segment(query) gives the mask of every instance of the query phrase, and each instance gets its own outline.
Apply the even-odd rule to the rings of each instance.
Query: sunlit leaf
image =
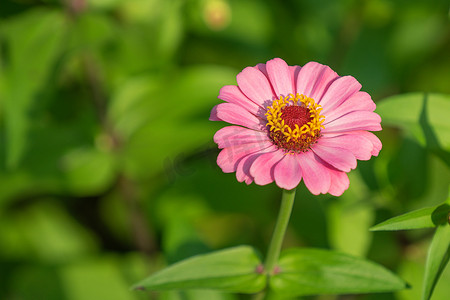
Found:
[[[158,114],[159,109],[159,105],[158,101],[153,100],[161,91],[162,80],[158,77],[154,76],[134,76],[126,80],[114,90],[108,108],[108,116],[115,126],[115,130],[119,132],[123,138],[127,138],[147,122]]]
[[[6,145],[6,162],[8,167],[13,168],[19,163],[26,148],[29,130],[32,125],[30,115],[34,106],[42,97],[46,93],[45,86],[50,79],[51,71],[55,68],[63,49],[65,33],[67,28],[63,14],[56,11],[34,10],[10,21],[3,25],[5,42],[9,50],[10,56],[5,69],[5,74],[0,79],[4,80],[0,94],[4,102],[6,133],[8,141]]]
[[[170,266],[154,274],[135,285],[134,289],[163,290],[204,289],[211,289],[223,291],[246,293],[254,293],[263,289],[266,281],[266,276],[257,272],[256,269],[261,263],[255,252],[251,247],[245,246],[241,246],[215,252],[208,254],[192,257]]]
[[[396,299],[409,299],[413,300],[417,299],[421,299],[423,292],[424,271],[425,265],[425,259],[421,253],[426,253],[429,243],[425,242],[423,243],[413,245],[415,251],[420,251],[421,255],[412,254],[406,257],[402,257],[397,268],[399,275],[407,281],[410,286],[410,288],[399,291],[396,295]],[[433,292],[432,300],[446,300],[450,294],[450,285],[445,283],[450,282],[450,268],[448,267],[443,270],[438,283]]]
[[[414,211],[392,218],[381,223],[371,228],[371,231],[396,230],[418,229],[423,228],[431,228],[435,227],[439,224],[445,219],[448,214],[450,210],[450,206],[447,204],[443,204],[439,206],[425,208]]]
[[[431,298],[434,289],[441,275],[449,260],[450,256],[450,227],[448,223],[445,223],[437,227],[436,232],[430,245],[428,253],[427,260],[425,268],[425,273],[424,277],[423,288],[422,300],[427,300]]]
[[[81,260],[65,265],[60,271],[60,279],[66,295],[70,295],[69,299],[74,300],[85,300],[112,299],[135,300],[134,295],[130,292],[119,264],[119,260],[113,256],[106,256],[101,258]]]
[[[94,148],[95,149],[75,149],[63,157],[61,161],[61,164],[64,174],[61,178],[66,189],[71,193],[75,195],[90,195],[101,192],[115,180],[116,171],[115,158],[114,156],[108,153],[100,151]]]
[[[450,95],[426,93],[410,93],[389,97],[381,101],[377,106],[377,113],[381,115],[383,125],[397,126],[405,130],[419,141],[419,143],[438,154],[449,166],[450,164],[450,119],[447,114],[450,110]]]
[[[271,289],[275,292],[291,296],[325,294],[341,294],[364,293],[386,292],[398,290],[405,288],[407,283],[388,270],[381,266],[369,261],[333,251],[318,249],[305,249],[291,249],[284,252],[281,257],[279,262],[280,272],[272,277],[271,276],[270,283]]]

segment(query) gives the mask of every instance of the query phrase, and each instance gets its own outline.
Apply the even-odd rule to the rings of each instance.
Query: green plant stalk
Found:
[[[264,270],[268,277],[274,274],[275,269],[278,261],[282,245],[291,214],[295,197],[296,188],[289,190],[283,190],[280,209],[278,215],[274,231],[269,246],[268,251],[264,265]],[[255,300],[260,300],[265,299],[267,290],[266,286],[266,290],[254,295],[252,299]]]
[[[291,190],[283,190],[281,204],[276,224],[269,247],[268,251],[264,265],[264,270],[269,276],[273,275],[276,265],[278,261],[281,249],[282,244],[292,211],[296,190],[295,188]]]

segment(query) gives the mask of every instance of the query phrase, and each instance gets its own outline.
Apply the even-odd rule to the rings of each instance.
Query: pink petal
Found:
[[[381,119],[379,115],[373,112],[365,111],[355,111],[347,114],[325,125],[325,129],[322,129],[322,133],[332,133],[341,132],[362,130],[377,131],[381,130],[381,124],[380,126]]]
[[[257,104],[246,97],[237,86],[232,85],[228,85],[221,88],[219,94],[218,98],[223,100],[227,102],[236,104],[244,108],[250,112],[255,115],[261,115],[262,111],[266,112],[263,107]],[[262,113],[262,116],[264,116],[264,113]]]
[[[269,140],[267,132],[263,131],[257,131],[250,129],[238,126],[228,126],[218,130],[214,136],[214,142],[217,143],[220,149],[232,146],[241,144],[254,143],[261,143]]]
[[[212,121],[222,121],[222,120],[218,118],[217,113],[217,105],[213,107],[210,114],[209,120]]]
[[[213,112],[215,112],[215,117],[221,120],[232,124],[244,126],[251,129],[260,130],[264,128],[263,121],[252,114],[245,109],[238,105],[233,103],[222,103],[217,105],[216,105],[211,114],[210,121],[213,117]]]
[[[303,94],[306,96],[313,98],[316,102],[322,98],[322,96],[334,80],[339,77],[331,68],[325,65],[320,64],[316,62],[309,62],[302,67],[298,75],[296,83],[296,93]]]
[[[261,151],[273,145],[272,143],[267,141],[262,143],[253,143],[237,145],[225,148],[220,152],[217,158],[217,163],[222,170],[222,171],[226,173],[230,173],[236,171],[237,166],[240,160],[244,157],[250,154]]]
[[[357,162],[355,157],[349,150],[327,146],[317,143],[311,147],[312,151],[323,160],[331,165],[336,168],[342,171],[348,172],[352,169],[356,168]]]
[[[249,171],[252,164],[257,157],[265,153],[266,152],[260,152],[258,153],[249,155],[245,157],[240,160],[237,166],[236,173],[236,177],[239,182],[246,182],[247,184],[251,183],[255,179],[251,175]]]
[[[347,190],[350,184],[348,176],[345,172],[339,171],[334,169],[330,169],[329,175],[330,173],[331,182],[330,187],[328,193],[329,193],[334,196],[341,196],[345,190]]]
[[[275,58],[267,62],[266,67],[269,79],[271,83],[277,97],[283,96],[287,96],[292,93],[293,93],[294,89],[293,85],[293,81],[289,67],[285,61],[279,58]]]
[[[324,107],[321,114],[326,116],[324,124],[326,124],[339,117],[353,111],[374,111],[376,107],[375,103],[372,100],[369,94],[360,91],[356,93],[351,96],[339,106],[333,109],[328,106]]]
[[[241,182],[245,181],[249,185],[254,179],[252,175],[250,173],[250,168],[257,157],[261,156],[263,154],[277,150],[275,146],[271,146],[258,152],[254,154],[251,154],[241,159],[238,164],[236,171],[236,176],[238,181]]]
[[[297,83],[298,75],[301,69],[301,67],[296,65],[294,66],[289,66],[289,69],[291,73],[292,82],[293,90],[293,91],[294,96],[297,92],[297,86],[296,88]]]
[[[300,165],[304,182],[306,186],[312,194],[317,195],[321,193],[325,194],[329,191],[331,181],[330,176],[329,170],[312,151],[308,151],[298,154],[297,158]]]
[[[371,141],[373,146],[372,153],[373,156],[378,156],[383,145],[382,145],[380,140],[376,135],[371,132],[364,131],[364,136],[367,138]]]
[[[372,155],[372,151],[373,147],[372,142],[367,138],[362,135],[352,134],[343,134],[338,136],[330,137],[324,136],[318,140],[317,144],[328,147],[344,149],[350,151],[357,159],[362,160],[369,160]]]
[[[281,161],[276,164],[274,170],[274,176],[276,184],[281,188],[285,189],[290,190],[298,186],[301,180],[302,176],[302,172],[299,164],[297,159],[295,155],[289,154],[285,154]]]
[[[260,63],[255,66],[255,67],[262,72],[267,79],[269,79],[268,73],[267,71],[266,64]]]
[[[237,82],[242,92],[249,98],[256,103],[264,107],[271,103],[274,98],[271,86],[267,78],[258,68],[254,67],[247,67],[237,75]]]
[[[259,185],[265,185],[270,183],[274,181],[274,168],[277,163],[283,158],[283,150],[274,150],[276,151],[266,153],[261,155],[257,157],[253,163],[250,168],[250,173],[254,178],[254,182]]]
[[[360,90],[362,86],[354,77],[350,76],[345,76],[337,79],[330,85],[321,99],[317,99],[319,104],[325,109],[329,110],[336,107],[342,103],[346,100],[351,96]]]
[[[371,154],[374,156],[378,156],[379,153],[382,147],[382,144],[378,137],[374,134],[370,132],[366,131],[357,131],[355,132],[351,132],[351,134],[355,134],[363,136],[369,140],[370,140],[373,146],[373,148]]]

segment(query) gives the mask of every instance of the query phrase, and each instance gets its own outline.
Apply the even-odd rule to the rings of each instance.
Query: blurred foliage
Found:
[[[280,56],[293,66],[313,60],[329,65],[341,75],[351,74],[357,78],[376,101],[390,95],[411,92],[429,92],[450,94],[450,37],[449,4],[446,0],[419,1],[359,0],[330,1],[184,0],[14,0],[0,3],[0,299],[56,299],[79,300],[102,299],[231,299],[246,298],[206,291],[174,292],[155,294],[129,290],[130,285],[165,265],[193,255],[240,244],[250,244],[265,252],[276,215],[280,193],[274,185],[262,187],[237,183],[233,174],[223,174],[214,162],[218,151],[212,141],[213,133],[224,124],[208,122],[209,111],[216,104],[219,87],[235,83],[235,75],[243,68]],[[438,151],[422,141],[401,124],[386,124],[379,134],[384,146],[379,157],[359,164],[358,169],[350,173],[351,187],[342,197],[313,196],[301,185],[284,246],[309,246],[337,249],[347,253],[367,257],[399,273],[413,288],[394,294],[352,296],[345,299],[418,299],[431,231],[369,233],[371,226],[390,217],[412,210],[441,203],[447,196],[450,174],[447,148]],[[450,285],[437,284],[434,299],[445,299],[450,293]],[[433,108],[441,118],[448,118],[448,109]],[[405,107],[393,105],[389,117]],[[448,282],[450,275],[448,268],[440,282]],[[344,299],[327,295],[316,299]]]

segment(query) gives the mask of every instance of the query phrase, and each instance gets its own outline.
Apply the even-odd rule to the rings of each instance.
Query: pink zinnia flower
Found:
[[[369,131],[381,131],[381,117],[374,112],[376,106],[368,93],[360,91],[362,85],[352,76],[340,76],[329,67],[315,62],[310,62],[303,66],[289,66],[281,58],[275,58],[264,64],[246,68],[237,75],[237,86],[231,85],[224,86],[220,91],[219,98],[227,102],[216,105],[212,110],[210,120],[227,122],[235,125],[222,128],[214,135],[214,140],[222,150],[218,156],[217,163],[225,173],[236,172],[237,181],[249,184],[254,181],[257,185],[264,185],[275,181],[280,188],[294,189],[302,179],[312,194],[329,193],[338,197],[349,187],[349,180],[346,173],[355,168],[358,160],[368,160],[372,155],[377,156],[382,146],[380,140]]]

